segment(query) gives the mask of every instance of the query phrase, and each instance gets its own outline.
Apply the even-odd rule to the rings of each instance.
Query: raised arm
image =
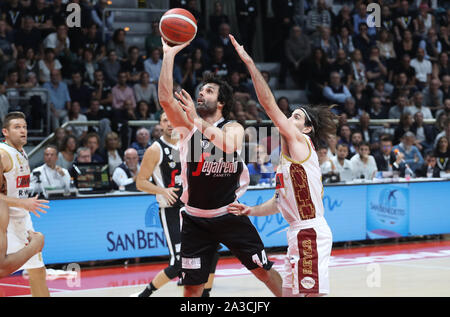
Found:
[[[162,66],[159,78],[158,89],[159,103],[164,110],[169,120],[175,128],[184,128],[190,131],[193,126],[192,124],[187,118],[181,107],[179,107],[178,102],[174,97],[173,92],[173,74],[174,62],[176,54],[190,44],[186,43],[170,47],[162,38],[163,48],[163,57]]]
[[[139,190],[151,194],[158,194],[164,196],[165,198],[171,205],[176,202],[177,198],[177,192],[179,188],[172,187],[170,188],[166,188],[156,185],[149,181],[150,178],[153,174],[154,169],[159,163],[161,153],[160,152],[160,148],[155,141],[146,151],[143,158],[139,172],[136,179],[136,185]]]
[[[270,88],[260,72],[257,68],[253,60],[241,45],[240,45],[230,33],[229,37],[238,54],[248,68],[250,74],[255,88],[259,103],[261,104],[270,118],[279,129],[281,134],[288,140],[290,140],[298,137],[299,132],[292,123],[288,121],[288,119],[285,115],[279,108],[271,91]]]

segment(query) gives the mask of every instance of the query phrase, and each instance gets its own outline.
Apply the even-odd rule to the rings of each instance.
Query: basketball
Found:
[[[168,44],[174,45],[178,45],[183,44],[190,41],[195,37],[197,30],[197,22],[193,15],[188,11],[184,9],[178,8],[173,9],[169,10],[161,17],[159,27],[161,35]]]

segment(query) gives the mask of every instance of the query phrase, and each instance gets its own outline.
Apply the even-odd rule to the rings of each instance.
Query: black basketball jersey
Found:
[[[178,198],[177,202],[170,207],[181,207],[183,204],[180,199],[182,192],[181,170],[181,166],[178,147],[167,142],[162,137],[154,141],[160,146],[160,159],[152,175],[154,181],[156,185],[167,188],[173,187],[180,188],[177,192]],[[161,208],[168,207],[169,205],[164,197],[157,195],[156,197]]]
[[[218,210],[236,201],[245,191],[249,183],[249,175],[247,167],[238,152],[227,154],[217,147],[195,127],[180,145],[181,161],[182,165],[183,193],[181,199],[186,205],[187,212],[193,208],[204,210]],[[213,125],[221,129],[228,122],[222,118]]]

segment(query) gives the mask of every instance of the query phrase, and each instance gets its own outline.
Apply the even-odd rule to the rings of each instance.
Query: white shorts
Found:
[[[7,231],[7,237],[8,241],[7,254],[15,253],[24,247],[28,242],[27,238],[28,236],[28,230],[34,231],[32,223],[30,214],[28,213],[23,217],[10,217],[8,226]],[[43,260],[41,252],[36,254],[32,257],[20,268],[17,271],[28,269],[40,268],[45,266]]]
[[[324,218],[309,220],[307,225],[302,224],[297,226],[291,225],[287,233],[288,244],[288,248],[283,271],[281,274],[283,281],[283,288],[291,289],[293,296],[301,294],[303,295],[308,294],[324,295],[329,293],[329,263],[332,246],[332,234],[330,229]]]

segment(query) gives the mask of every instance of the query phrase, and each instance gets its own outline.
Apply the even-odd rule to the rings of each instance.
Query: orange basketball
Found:
[[[169,10],[161,17],[159,27],[161,35],[164,39],[164,40],[170,44],[175,45],[183,44],[183,43],[191,41],[195,36],[197,31],[197,22],[193,15],[188,11],[184,9],[180,8],[175,8]]]

